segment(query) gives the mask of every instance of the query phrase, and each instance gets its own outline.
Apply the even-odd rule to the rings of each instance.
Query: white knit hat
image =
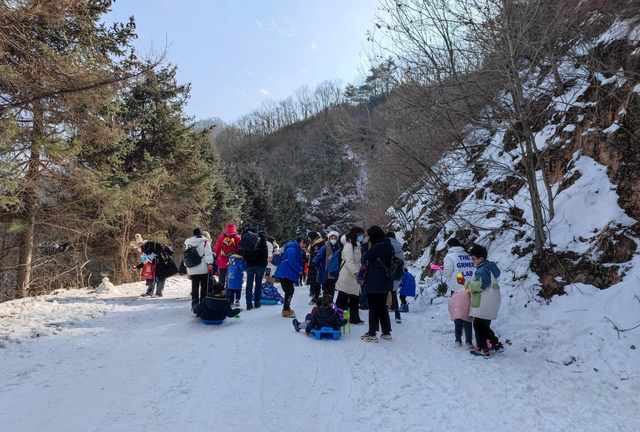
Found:
[[[336,236],[337,239],[341,238],[340,237],[339,233],[335,231],[330,231],[328,235],[327,234],[327,239],[330,239],[332,236]]]

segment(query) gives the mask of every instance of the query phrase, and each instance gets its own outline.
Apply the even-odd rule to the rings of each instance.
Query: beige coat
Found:
[[[357,283],[356,276],[360,269],[361,265],[361,257],[362,255],[360,246],[353,247],[351,243],[347,242],[343,247],[341,268],[337,283],[336,284],[336,289],[350,295],[359,295],[361,290],[361,286]]]

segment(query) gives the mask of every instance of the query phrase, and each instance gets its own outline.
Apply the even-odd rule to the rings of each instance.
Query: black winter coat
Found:
[[[324,246],[323,238],[319,237],[313,241],[309,248],[309,252],[310,251],[308,260],[309,264],[307,278],[307,284],[310,285],[318,284],[317,279],[317,268],[312,266],[310,264],[323,246]]]
[[[195,307],[196,316],[206,320],[215,321],[223,320],[227,317],[233,317],[240,313],[240,310],[231,308],[229,300],[224,297],[219,297],[209,294]]]
[[[367,273],[364,285],[365,292],[369,293],[378,294],[389,292],[393,290],[393,281],[387,278],[385,267],[389,268],[391,264],[391,257],[396,254],[394,248],[389,238],[382,238],[375,243],[367,252],[363,254],[363,263],[368,263]]]
[[[320,330],[323,327],[330,327],[337,330],[347,324],[347,320],[340,318],[340,314],[333,308],[326,306],[322,306],[313,314],[310,322],[306,328],[306,333],[309,334],[312,329]]]

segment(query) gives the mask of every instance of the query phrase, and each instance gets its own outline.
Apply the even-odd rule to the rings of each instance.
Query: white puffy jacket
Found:
[[[449,250],[444,259],[444,280],[447,284],[450,290],[455,291],[463,287],[457,283],[457,274],[462,273],[466,280],[470,280],[475,272],[475,266],[468,253],[461,246],[452,246]]]
[[[201,263],[195,267],[187,268],[187,272],[189,276],[194,275],[208,274],[208,264],[212,264],[214,261],[214,255],[212,251],[210,242],[204,237],[192,237],[184,241],[186,250],[188,246],[196,247],[198,254],[203,257]]]
[[[342,259],[342,266],[336,285],[336,289],[350,295],[360,295],[360,285],[357,283],[356,276],[360,269],[362,255],[360,246],[353,247],[353,246],[350,242],[346,242],[343,246]]]

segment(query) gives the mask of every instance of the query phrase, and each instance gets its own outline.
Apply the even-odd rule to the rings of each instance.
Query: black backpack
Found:
[[[197,250],[197,246],[193,245],[188,245],[188,246],[184,253],[183,257],[183,261],[186,267],[190,268],[198,266],[202,260],[202,256],[200,256]]]
[[[260,249],[262,234],[248,230],[243,235],[239,244],[239,248],[243,251],[243,257],[245,261],[257,259],[259,255],[258,253]]]
[[[392,252],[390,260],[390,266],[388,267],[384,264],[380,257],[376,260],[381,264],[385,271],[385,275],[387,279],[394,281],[402,281],[404,274],[404,264],[395,254],[395,250],[392,246]]]

